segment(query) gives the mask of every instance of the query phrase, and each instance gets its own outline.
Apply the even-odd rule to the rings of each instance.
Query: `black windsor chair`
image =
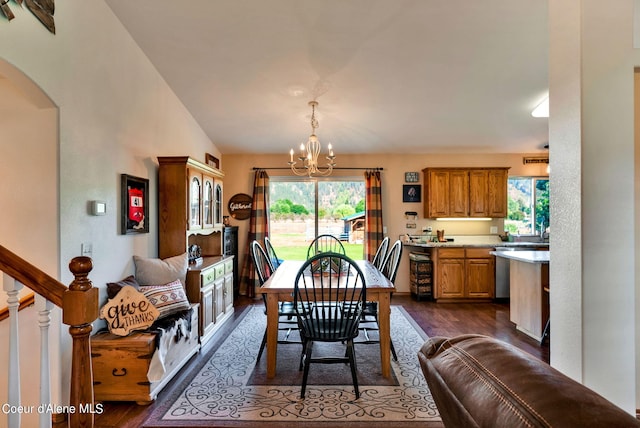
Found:
[[[254,240],[251,245],[251,254],[254,264],[260,285],[262,286],[275,270],[271,264],[270,260],[265,251],[258,241]],[[284,339],[279,339],[278,343],[288,344],[295,343],[302,343],[299,341],[288,340],[292,330],[297,330],[297,326],[296,313],[291,302],[281,302],[278,308],[279,322],[279,330],[286,331]],[[260,360],[266,346],[267,332],[265,327],[265,332],[262,340],[256,362]],[[262,294],[266,315],[266,295]]]
[[[359,335],[359,324],[366,297],[366,287],[363,274],[355,262],[346,256],[338,253],[327,252],[315,255],[304,263],[297,274],[294,286],[294,306],[297,311],[298,323],[303,343],[303,352],[302,361],[304,370],[301,391],[301,398],[305,397],[309,370],[311,363],[319,363],[328,364],[349,362],[356,398],[360,396],[358,385],[353,339]],[[346,343],[346,351],[338,356],[312,357],[313,346],[315,342],[339,342]]]
[[[323,234],[316,237],[311,243],[308,248],[307,255],[307,259],[317,254],[328,252],[338,253],[346,256],[346,253],[343,245],[339,239],[332,235],[327,234]]]
[[[274,248],[271,243],[269,237],[265,237],[264,240],[265,247],[264,248],[268,256],[270,261],[273,268],[276,269],[279,267],[282,262],[282,260],[278,258],[277,253],[276,253]]]
[[[366,302],[363,312],[360,329],[363,333],[365,339],[354,343],[359,344],[379,344],[379,338],[372,338],[369,334],[370,331],[378,331],[378,306],[377,302]],[[394,284],[403,248],[401,240],[397,240],[389,250],[384,260],[379,269],[389,280]],[[397,355],[392,339],[390,343],[391,352],[394,360],[397,361]],[[377,327],[369,327],[365,324],[375,324]]]
[[[377,249],[374,257],[372,263],[377,269],[381,269],[386,257],[387,251],[389,246],[390,238],[386,236],[381,242]]]

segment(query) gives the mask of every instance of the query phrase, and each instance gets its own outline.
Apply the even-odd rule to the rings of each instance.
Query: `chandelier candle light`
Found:
[[[301,143],[300,148],[300,155],[297,159],[302,162],[303,168],[295,168],[296,162],[294,159],[294,150],[290,149],[290,161],[288,162],[294,174],[300,176],[306,175],[310,177],[314,175],[326,176],[331,174],[333,167],[336,165],[334,161],[335,157],[332,149],[332,145],[328,144],[327,166],[323,169],[319,169],[318,160],[321,150],[321,145],[314,131],[320,126],[315,116],[315,109],[318,104],[318,101],[311,101],[307,104],[312,107],[311,122],[312,132],[306,143]]]

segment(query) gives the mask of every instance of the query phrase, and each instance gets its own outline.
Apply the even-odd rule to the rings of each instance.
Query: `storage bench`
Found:
[[[94,384],[94,395],[96,401],[134,401],[140,404],[150,404],[162,389],[200,348],[198,337],[198,304],[192,304],[190,320],[178,318],[173,325],[160,333],[152,331],[134,332],[127,336],[119,336],[106,332],[100,332],[91,337],[91,350]],[[185,324],[190,321],[190,325]]]

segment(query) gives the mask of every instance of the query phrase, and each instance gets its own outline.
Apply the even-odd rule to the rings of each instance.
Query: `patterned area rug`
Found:
[[[266,351],[257,365],[256,358],[265,328],[266,318],[261,307],[253,307],[245,312],[239,322],[222,342],[191,379],[173,389],[179,392],[156,407],[143,426],[148,427],[212,426],[219,427],[358,427],[443,427],[442,422],[418,363],[417,352],[427,337],[400,306],[392,306],[391,321],[392,338],[399,361],[392,361],[393,379],[385,379],[380,376],[379,345],[355,345],[361,397],[356,401],[348,365],[311,364],[305,400],[300,398],[301,373],[297,370],[301,349],[301,344],[278,345],[278,373],[275,379],[265,379]],[[323,351],[314,347],[314,355]]]

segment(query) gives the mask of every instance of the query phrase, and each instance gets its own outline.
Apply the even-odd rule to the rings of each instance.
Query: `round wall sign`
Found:
[[[228,210],[230,215],[235,219],[240,220],[244,220],[249,218],[251,213],[252,201],[252,196],[245,194],[236,194],[230,198],[228,205]]]

